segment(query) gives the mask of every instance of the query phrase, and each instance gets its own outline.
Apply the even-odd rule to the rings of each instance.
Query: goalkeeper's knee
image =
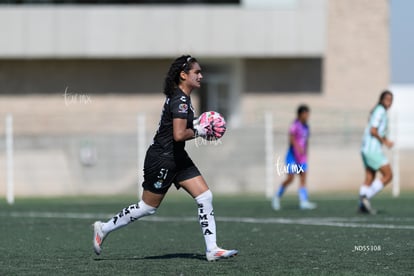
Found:
[[[157,208],[151,206],[147,204],[142,200],[138,203],[139,210],[141,211],[142,216],[147,216],[155,214]]]
[[[213,195],[211,191],[209,190],[206,191],[195,198],[195,199],[198,204],[203,203],[207,203],[211,204],[213,200]]]

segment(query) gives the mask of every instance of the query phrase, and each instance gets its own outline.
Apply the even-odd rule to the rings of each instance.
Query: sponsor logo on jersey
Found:
[[[183,103],[184,104],[180,104],[178,107],[178,112],[181,113],[187,113],[188,111],[188,105]]]

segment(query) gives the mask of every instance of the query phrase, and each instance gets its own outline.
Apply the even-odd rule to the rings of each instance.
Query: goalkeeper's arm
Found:
[[[207,133],[209,125],[207,122],[200,122],[200,119],[198,118],[193,121],[193,124],[194,138],[199,137],[203,137],[204,139],[207,135]]]
[[[173,120],[173,135],[174,141],[179,142],[180,142],[192,139],[195,137],[195,132],[192,128],[187,128],[187,119],[175,118]]]

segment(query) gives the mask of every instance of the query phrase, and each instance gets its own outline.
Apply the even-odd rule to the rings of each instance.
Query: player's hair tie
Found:
[[[186,61],[187,62],[183,63],[182,67],[184,70],[185,66],[186,68],[187,66],[193,59],[193,57],[189,56],[186,60]]]

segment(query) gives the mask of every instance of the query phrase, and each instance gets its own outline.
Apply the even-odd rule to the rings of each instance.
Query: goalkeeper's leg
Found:
[[[191,195],[192,195],[196,202],[198,207],[198,215],[199,221],[205,241],[206,247],[206,257],[208,261],[214,261],[219,259],[226,258],[234,256],[238,254],[238,250],[226,250],[218,247],[216,240],[216,225],[214,216],[214,212],[212,202],[213,196],[207,185],[205,181],[201,175],[194,177],[180,182],[180,186],[184,188]]]
[[[163,194],[156,194],[146,190],[144,190],[142,200],[137,203],[139,204],[133,204],[123,209],[119,213],[106,222],[95,221],[94,226],[93,246],[95,252],[98,256],[101,252],[101,246],[104,240],[110,232],[114,231],[131,223],[141,218],[149,215],[153,215],[160,204],[164,196]]]

